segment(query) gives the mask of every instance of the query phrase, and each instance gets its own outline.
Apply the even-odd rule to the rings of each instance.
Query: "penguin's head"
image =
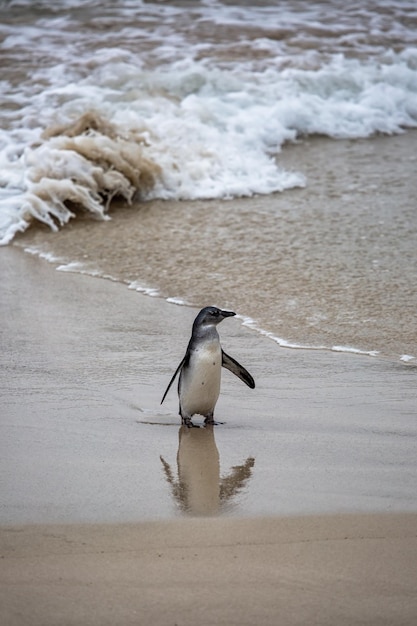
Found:
[[[235,316],[235,312],[220,309],[213,306],[209,306],[202,309],[199,313],[195,319],[193,326],[196,328],[204,326],[215,326],[223,320],[228,317]]]

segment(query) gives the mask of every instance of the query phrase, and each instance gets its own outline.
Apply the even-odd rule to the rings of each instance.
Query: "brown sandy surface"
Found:
[[[131,625],[178,625],[213,624],[236,625],[295,624],[345,625],[359,624],[388,625],[415,625],[417,616],[417,515],[346,516],[246,520],[214,519],[184,520],[133,525],[107,525],[37,526],[2,528],[1,533],[1,623],[5,625]]]

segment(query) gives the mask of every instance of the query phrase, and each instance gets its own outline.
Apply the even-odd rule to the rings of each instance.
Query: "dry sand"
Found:
[[[356,356],[284,350],[233,321],[221,331],[233,354],[249,367],[259,384],[254,393],[225,376],[219,413],[226,422],[216,432],[218,463],[205,487],[208,491],[224,472],[251,459],[244,483],[229,489],[230,501],[219,501],[209,517],[191,518],[181,513],[181,503],[167,482],[159,457],[164,456],[175,469],[178,424],[175,393],[163,408],[158,407],[162,391],[183,348],[194,312],[133,293],[121,285],[87,277],[59,274],[50,266],[13,248],[0,250],[2,335],[0,557],[0,623],[6,625],[64,625],[330,624],[414,625],[417,621],[417,526],[415,482],[415,368]]]

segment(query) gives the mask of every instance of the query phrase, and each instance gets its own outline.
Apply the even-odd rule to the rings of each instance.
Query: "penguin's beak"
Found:
[[[221,313],[222,317],[224,318],[234,316],[236,315],[236,313],[231,311],[222,310]]]

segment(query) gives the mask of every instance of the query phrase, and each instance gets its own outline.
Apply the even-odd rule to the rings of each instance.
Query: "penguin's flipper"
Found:
[[[255,388],[255,382],[253,378],[249,372],[240,364],[234,359],[227,354],[222,350],[222,366],[229,370],[244,382],[248,386],[252,389]]]
[[[187,354],[182,360],[178,366],[167,387],[161,401],[161,405],[164,401],[166,396],[176,377],[180,371],[185,362]]]

